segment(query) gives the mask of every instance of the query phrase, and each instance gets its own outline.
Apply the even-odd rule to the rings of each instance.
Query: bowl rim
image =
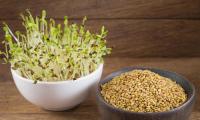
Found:
[[[103,63],[100,63],[96,70],[95,70],[87,75],[81,77],[75,80],[67,80],[53,81],[48,81],[50,82],[46,81],[37,81],[36,85],[37,84],[62,84],[72,82],[77,82],[89,77],[93,76],[95,73],[101,69],[103,69]],[[19,79],[24,81],[25,82],[29,82],[33,84],[34,81],[30,79],[20,76],[16,71],[17,70],[14,70],[11,68],[10,67],[12,75],[14,75],[19,78]]]
[[[175,72],[170,71],[157,68],[149,67],[144,67],[132,66],[130,67],[125,67],[115,71],[106,76],[106,77],[99,82],[96,90],[96,96],[99,101],[109,108],[113,109],[112,110],[120,112],[129,114],[146,115],[156,115],[173,113],[180,110],[184,107],[188,105],[193,99],[195,99],[196,90],[194,86],[191,82],[181,75]],[[158,70],[163,72],[167,72],[171,74],[173,74],[177,76],[188,83],[190,88],[191,88],[192,92],[190,97],[188,98],[187,99],[183,104],[175,108],[168,111],[158,112],[133,112],[125,110],[115,107],[104,100],[103,95],[102,97],[100,90],[101,92],[101,87],[99,86],[109,81],[114,77],[116,76],[115,74],[127,72],[132,70],[135,69],[141,69],[154,70]]]

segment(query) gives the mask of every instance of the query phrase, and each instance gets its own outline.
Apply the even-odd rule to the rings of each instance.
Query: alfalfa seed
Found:
[[[134,71],[127,72],[117,76],[107,83],[103,84],[101,87],[101,93],[104,98],[107,102],[115,107],[125,110],[135,112],[159,112],[168,111],[177,107],[181,105],[186,101],[187,97],[187,96],[183,88],[178,84],[172,80],[155,73],[148,70],[132,70]]]

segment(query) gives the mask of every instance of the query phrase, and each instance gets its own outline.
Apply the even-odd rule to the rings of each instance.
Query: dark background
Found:
[[[196,85],[196,89],[200,88],[200,0],[39,0],[0,0],[0,23],[4,21],[8,23],[13,30],[23,30],[19,14],[28,8],[35,15],[40,15],[41,10],[46,10],[47,12],[48,18],[53,18],[60,22],[63,20],[63,16],[67,15],[72,22],[80,22],[84,15],[88,17],[87,25],[89,29],[95,32],[97,32],[103,24],[109,31],[107,39],[109,47],[114,46],[113,53],[105,59],[105,67],[103,77],[113,71],[126,66],[146,66],[159,68],[174,71],[183,75]],[[100,118],[94,96],[89,97],[86,101],[76,108],[72,110],[61,112],[53,112],[45,111],[27,102],[18,92],[13,82],[8,65],[0,65],[0,120],[56,120],[99,120]],[[191,117],[191,120],[200,120],[200,99],[198,99]],[[1,23],[0,36],[0,41],[4,39],[3,36],[2,25]],[[199,90],[196,94],[200,94]]]

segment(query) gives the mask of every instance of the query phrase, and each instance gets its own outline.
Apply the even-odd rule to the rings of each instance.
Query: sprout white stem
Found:
[[[10,29],[8,26],[8,31],[10,34],[14,39],[18,44],[19,42],[19,40],[17,38]]]
[[[5,48],[7,52],[4,59],[9,62],[10,62],[13,68],[21,73],[22,76],[31,79],[35,81],[39,80],[42,81],[48,81],[69,80],[76,79],[82,76],[84,76],[95,70],[103,61],[102,60],[105,55],[110,53],[111,49],[106,47],[105,37],[107,34],[107,32],[103,26],[99,34],[90,33],[90,31],[85,29],[86,16],[83,20],[81,25],[73,24],[69,24],[67,17],[64,18],[63,25],[59,24],[56,24],[54,20],[50,18],[50,21],[46,20],[46,13],[44,10],[41,17],[33,17],[28,10],[28,15],[21,15],[23,20],[22,24],[25,28],[26,32],[24,33],[17,31],[15,36],[8,26],[9,25],[4,24],[5,38]]]

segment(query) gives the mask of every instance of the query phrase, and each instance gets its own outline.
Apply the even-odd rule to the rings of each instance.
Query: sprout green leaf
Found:
[[[3,43],[5,47],[5,52],[1,51],[0,52],[4,57],[4,61],[11,64],[11,68],[15,70],[22,76],[29,79],[34,80],[34,84],[38,81],[51,81],[72,80],[88,74],[94,71],[103,61],[104,56],[111,53],[111,48],[106,48],[106,42],[105,38],[108,32],[103,25],[99,33],[92,33],[85,28],[86,17],[84,17],[81,25],[75,24],[76,23],[70,24],[67,17],[65,15],[63,24],[58,24],[52,19],[48,20],[46,17],[46,11],[43,10],[41,17],[36,16],[35,19],[27,9],[25,16],[23,13],[21,16],[23,21],[22,24],[25,28],[25,32],[16,31],[15,34],[10,30],[9,26],[5,22],[3,29],[5,33],[5,39]]]

